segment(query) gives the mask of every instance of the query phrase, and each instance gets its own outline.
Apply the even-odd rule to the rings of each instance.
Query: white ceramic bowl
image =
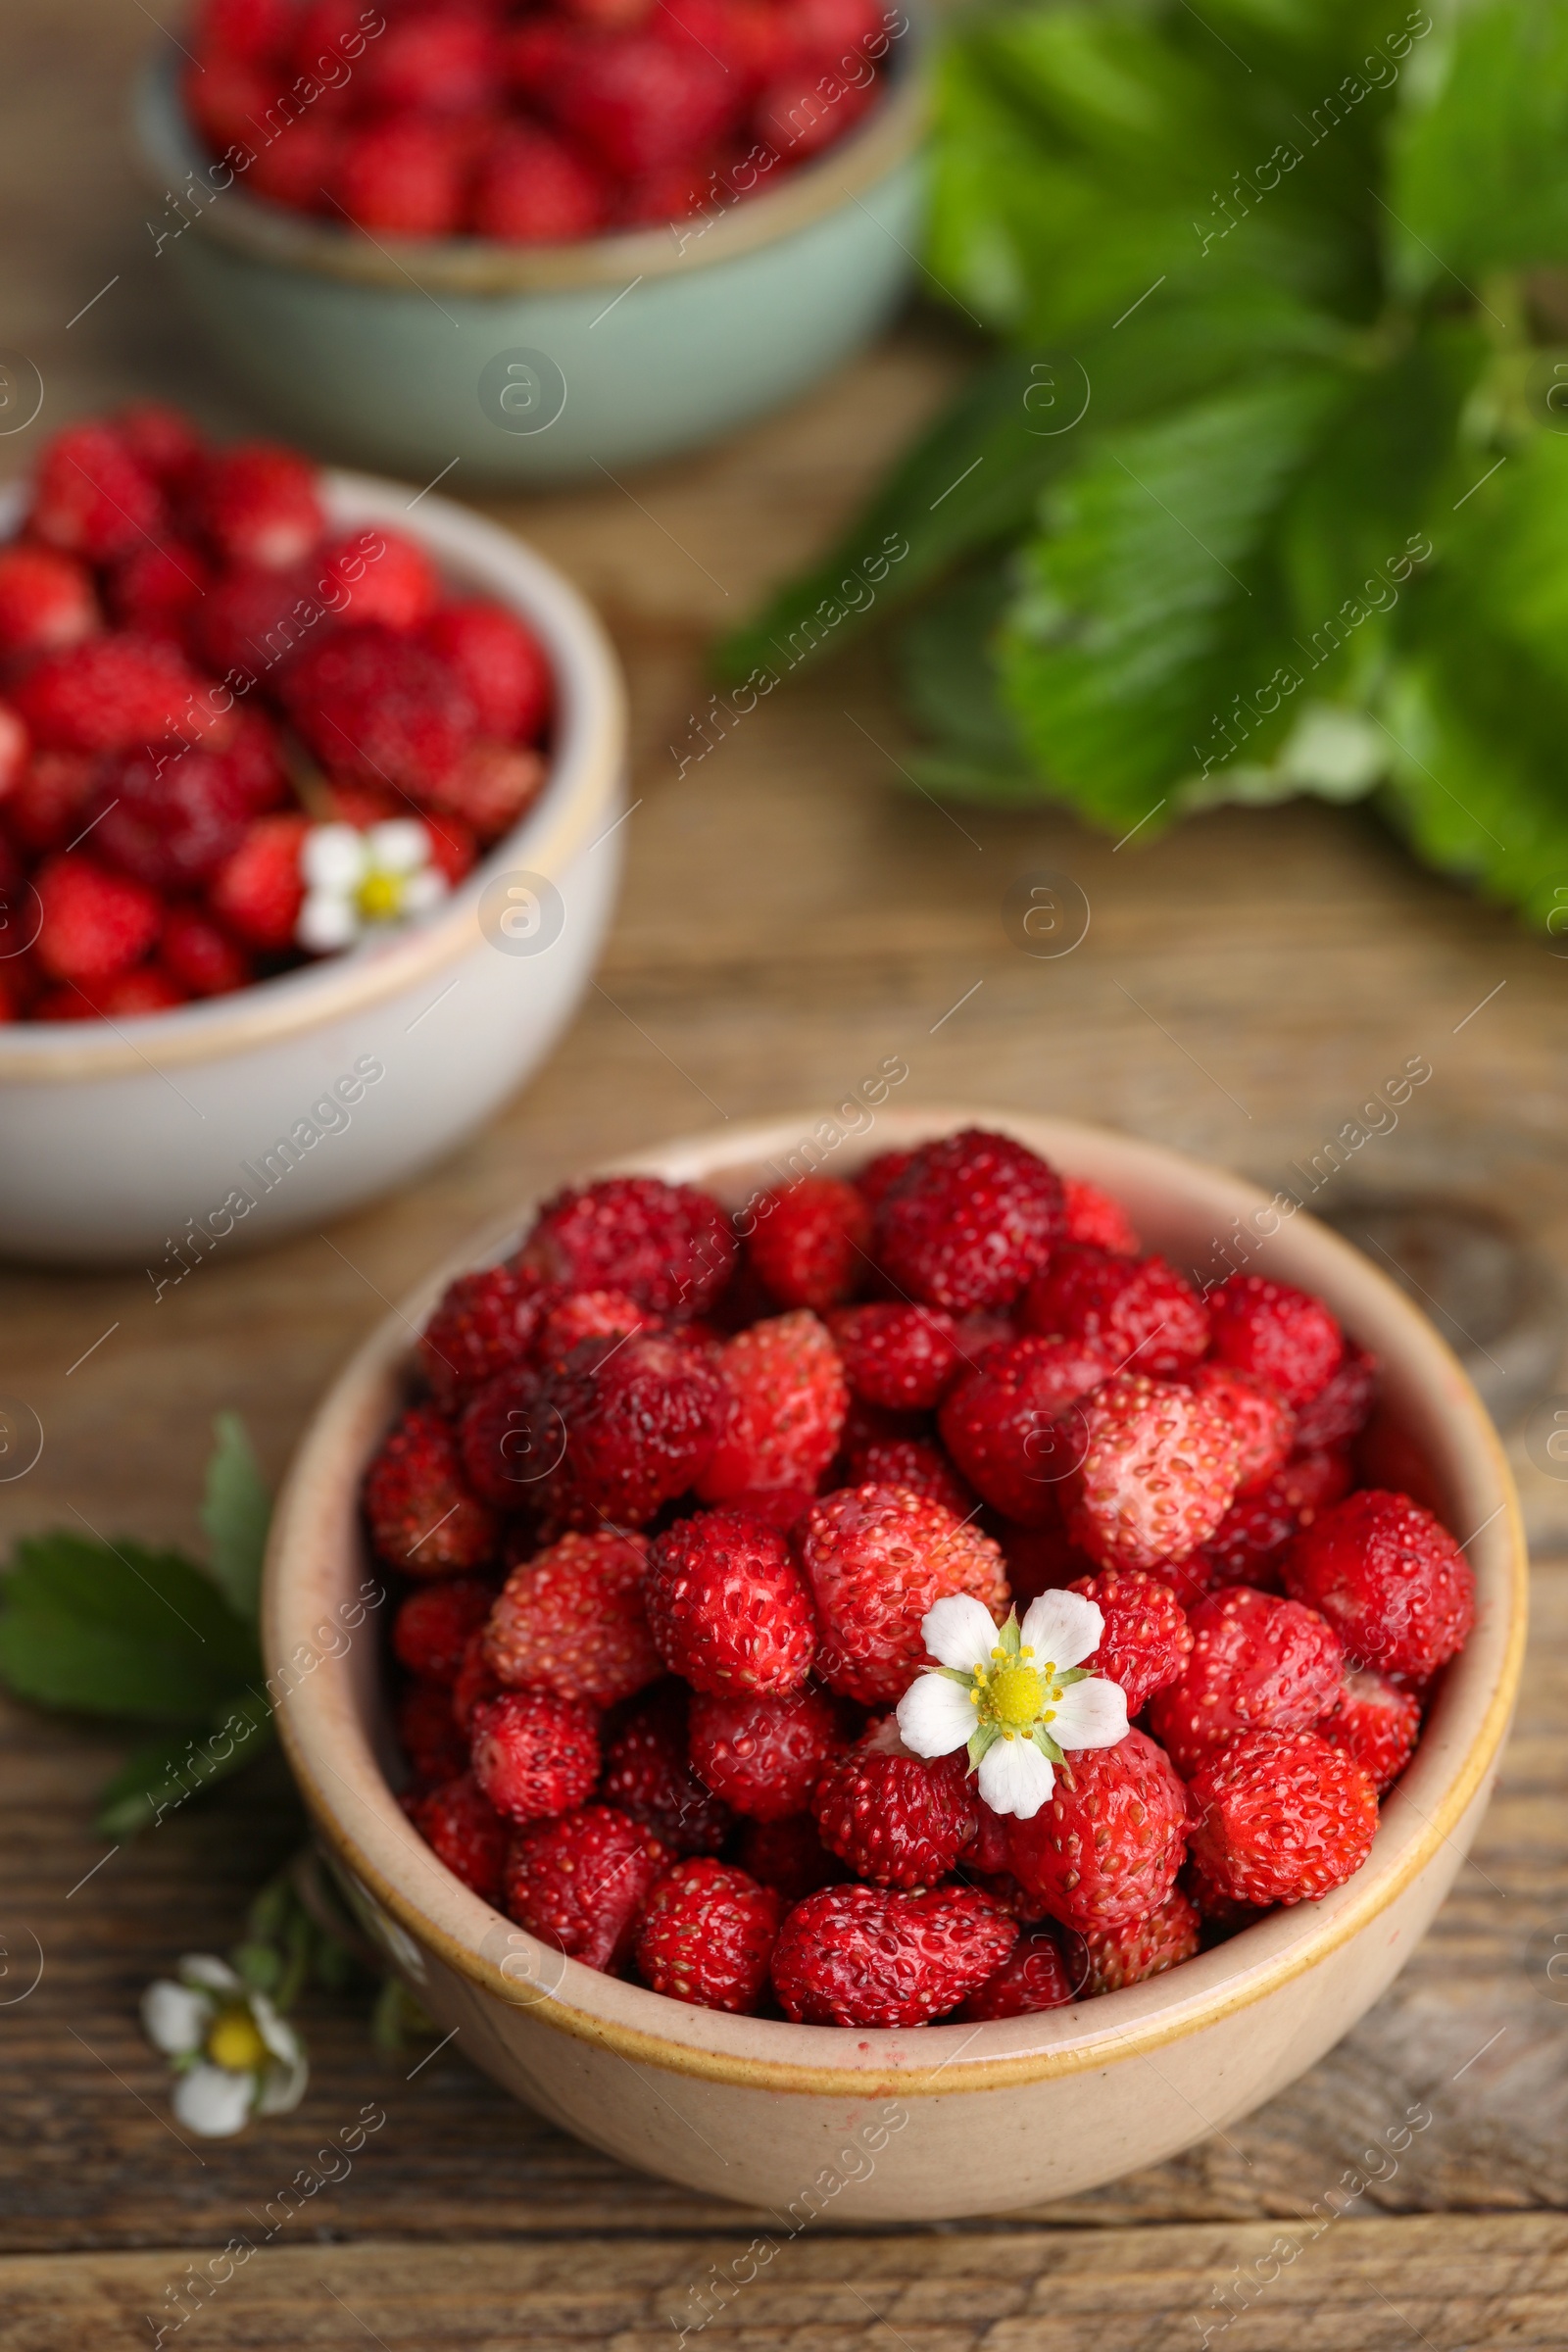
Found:
[[[1526,1565],[1519,1510],[1497,1438],[1455,1359],[1425,1318],[1367,1260],[1307,1215],[1294,1216],[1250,1262],[1323,1296],[1355,1338],[1385,1360],[1384,1399],[1373,1432],[1383,1478],[1416,1492],[1466,1544],[1478,1581],[1478,1625],[1433,1706],[1416,1757],[1385,1804],[1372,1853],[1359,1874],[1321,1901],[1279,1912],[1168,1974],[1092,2001],[1018,2020],[898,2031],[803,2027],[690,2008],[564,1959],[505,1921],[440,1866],[397,1808],[375,1624],[357,1595],[368,1571],[357,1499],[364,1467],[405,1396],[410,1337],[453,1274],[514,1247],[517,1228],[488,1234],[435,1274],[362,1348],[326,1397],[298,1453],[274,1520],[264,1600],[264,1644],[284,1745],[341,1883],[370,1935],[470,2059],[552,2119],[620,2158],[710,2193],[773,2209],[787,2234],[824,2212],[837,2224],[957,2217],[1066,2196],[1173,2154],[1248,2112],[1309,2067],[1376,2000],[1410,1955],[1458,1870],[1486,1803],[1510,1717],[1524,1644]],[[1209,1276],[1224,1271],[1218,1248],[1266,1199],[1241,1180],[1122,1135],[1003,1112],[881,1111],[870,1136],[834,1153],[829,1171],[974,1121],[1004,1130],[1122,1199],[1148,1245]],[[701,1137],[620,1162],[742,1201],[818,1128],[810,1117]]]
[[[385,524],[418,537],[453,585],[496,598],[522,616],[547,648],[557,676],[558,713],[550,780],[531,811],[426,919],[347,953],[228,996],[124,1021],[0,1025],[0,1254],[58,1263],[146,1263],[154,1280],[172,1281],[206,1256],[330,1217],[411,1177],[478,1123],[532,1071],[553,1045],[586,986],[613,903],[623,835],[625,710],[619,665],[594,613],[557,570],[499,527],[435,495],[417,501],[393,482],[334,471],[323,478],[333,525]],[[0,537],[17,528],[24,494],[15,487],[0,506]],[[36,930],[36,895],[7,929],[19,947]]]

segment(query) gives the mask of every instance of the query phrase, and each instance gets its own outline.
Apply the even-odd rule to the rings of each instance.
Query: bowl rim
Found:
[[[200,1064],[302,1035],[434,979],[480,942],[480,899],[498,875],[518,868],[555,879],[610,830],[623,779],[627,724],[625,691],[618,662],[603,625],[580,592],[544,557],[498,524],[442,496],[420,492],[411,506],[406,484],[338,467],[319,469],[329,527],[383,523],[418,540],[462,585],[489,595],[527,621],[549,653],[561,701],[549,777],[539,799],[426,917],[346,953],[221,997],[125,1020],[0,1024],[0,1083],[39,1083],[132,1076],[151,1067]],[[0,542],[14,534],[26,511],[26,483],[16,480],[0,490]]]
[[[912,2030],[806,2027],[687,2007],[551,1952],[450,1876],[410,1834],[344,1675],[304,1674],[275,1710],[282,1745],[318,1830],[338,1866],[391,1937],[411,1936],[444,1964],[503,2006],[520,2006],[554,2030],[669,2073],[752,2088],[862,2099],[880,2087],[914,2096],[978,2092],[1086,2073],[1152,2051],[1252,2006],[1331,1956],[1386,1911],[1436,1859],[1488,1783],[1509,1727],[1525,1647],[1528,1565],[1522,1517],[1502,1445],[1462,1368],[1438,1333],[1379,1268],[1305,1212],[1289,1220],[1291,1264],[1273,1270],[1329,1291],[1357,1338],[1372,1339],[1443,1437],[1445,1464],[1472,1503],[1493,1505],[1465,1542],[1483,1603],[1469,1643],[1449,1670],[1410,1768],[1384,1801],[1377,1840],[1361,1871],[1319,1902],[1278,1911],[1171,1972],[1084,2004],[981,2026],[933,2025]],[[449,1279],[513,1248],[532,1201],[454,1250],[364,1342],[322,1399],[297,1449],[275,1510],[264,1578],[263,1647],[270,1674],[288,1656],[320,1603],[307,1606],[311,1577],[338,1540],[357,1544],[359,1472],[396,1404],[410,1339]],[[1142,1139],[1082,1123],[965,1105],[902,1108],[877,1115],[876,1150],[905,1146],[976,1123],[1004,1132],[1113,1190],[1149,1183],[1237,1223],[1270,1207],[1270,1196],[1244,1179]],[[724,1170],[779,1163],[819,1126],[817,1112],[708,1132],[615,1160],[592,1174],[648,1173],[725,1188]],[[523,2001],[490,1951],[522,1951],[547,1996]],[[429,1901],[412,1889],[421,1875],[435,1886]],[[847,1172],[865,1154],[851,1149],[838,1163]],[[345,1488],[342,1456],[358,1448]]]
[[[681,237],[670,222],[560,245],[510,247],[479,238],[379,238],[251,198],[231,181],[190,224],[214,241],[252,259],[324,277],[407,294],[413,289],[477,296],[586,292],[710,268],[787,239],[862,197],[915,154],[926,125],[926,100],[919,67],[925,24],[920,0],[896,0],[905,27],[893,35],[886,91],[862,122],[819,157],[797,167],[778,187],[706,217],[707,226]],[[176,46],[172,44],[148,60],[133,89],[132,125],[145,178],[169,192],[207,171],[209,152],[193,129],[178,94]]]

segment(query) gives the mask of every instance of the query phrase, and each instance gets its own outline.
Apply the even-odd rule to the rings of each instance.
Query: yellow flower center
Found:
[[[379,870],[372,870],[362,880],[357,892],[357,904],[364,919],[372,922],[391,919],[401,910],[406,880],[402,876]]]
[[[1012,1660],[994,1671],[987,1677],[986,1691],[991,1714],[1004,1729],[1022,1730],[1031,1727],[1039,1720],[1048,1696],[1048,1686],[1042,1674],[1031,1665],[1018,1660]]]
[[[221,2012],[213,2024],[207,2038],[207,2055],[215,2064],[233,2072],[253,2072],[267,2063],[270,2053],[253,2018],[247,2009],[235,2008]]]

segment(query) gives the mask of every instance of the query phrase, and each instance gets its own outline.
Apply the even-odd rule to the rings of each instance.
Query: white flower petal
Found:
[[[1049,1759],[1025,1737],[999,1738],[986,1752],[978,1768],[979,1794],[994,1812],[1026,1820],[1032,1818],[1050,1798],[1054,1784],[1054,1770]]]
[[[256,2109],[257,2115],[268,2116],[290,2112],[301,2102],[309,2080],[309,2066],[301,2048],[291,2063],[278,2062],[269,2067],[263,2078],[261,2093]]]
[[[938,1600],[922,1619],[921,1632],[929,1655],[942,1665],[966,1672],[987,1661],[997,1643],[997,1629],[988,1610],[975,1596],[956,1593]]]
[[[177,1976],[183,1984],[197,1985],[218,1993],[244,1993],[243,1982],[233,1968],[217,1956],[209,1954],[186,1954],[177,1963]]]
[[[338,892],[351,891],[359,884],[367,868],[366,837],[348,823],[326,823],[312,828],[306,835],[300,858],[301,871],[308,885],[315,889]]]
[[[317,953],[330,953],[349,947],[358,936],[360,927],[357,910],[351,899],[325,889],[312,891],[304,900],[296,925],[296,938],[299,945]]]
[[[1094,1654],[1103,1635],[1103,1619],[1098,1605],[1085,1596],[1061,1589],[1042,1592],[1029,1606],[1020,1629],[1022,1645],[1033,1649],[1035,1664],[1053,1663],[1063,1668],[1078,1665]]]
[[[178,2079],[171,2100],[175,2117],[185,2128],[201,2136],[216,2137],[231,2136],[243,2129],[250,2116],[255,2085],[252,2076],[203,2062]]]
[[[165,2055],[182,2055],[200,2048],[215,2005],[204,1991],[167,1980],[159,1980],[148,1985],[142,1997],[140,2012],[143,2029],[149,2041]]]
[[[1066,1689],[1061,1694],[1046,1730],[1062,1749],[1109,1747],[1126,1738],[1129,1727],[1125,1696],[1119,1685],[1101,1676],[1093,1676]]]
[[[414,873],[427,863],[431,846],[428,831],[416,818],[382,820],[368,828],[365,838],[368,866],[391,874]]]
[[[289,2068],[298,2063],[304,2055],[303,2043],[293,2028],[278,2013],[270,1998],[259,1990],[249,1994],[249,2009],[263,2040],[273,2057]]]
[[[938,1674],[923,1674],[899,1702],[896,1711],[900,1732],[907,1747],[917,1756],[932,1757],[948,1754],[966,1744],[977,1727],[977,1713],[969,1692]]]
[[[449,891],[448,879],[436,868],[428,867],[412,875],[404,886],[403,905],[405,912],[419,912],[439,902]]]

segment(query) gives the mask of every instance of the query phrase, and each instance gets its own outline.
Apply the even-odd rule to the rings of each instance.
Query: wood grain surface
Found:
[[[56,1522],[190,1542],[212,1412],[240,1409],[275,1473],[334,1366],[397,1293],[476,1223],[569,1170],[692,1127],[795,1108],[814,1117],[893,1053],[910,1064],[904,1097],[1053,1110],[1123,1126],[1269,1179],[1333,1134],[1408,1055],[1426,1054],[1434,1077],[1353,1165],[1359,1191],[1438,1187],[1503,1207],[1568,1268],[1563,1000],[1568,962],[1411,865],[1369,816],[1316,808],[1217,815],[1116,850],[1055,811],[1008,815],[922,799],[899,777],[905,738],[875,654],[851,657],[772,696],[716,751],[679,771],[708,640],[824,537],[968,362],[961,339],[924,313],[827,386],[726,446],[612,488],[479,503],[556,560],[601,605],[631,676],[637,761],[626,896],[597,983],[547,1068],[488,1128],[398,1199],[260,1256],[219,1262],[156,1306],[144,1277],[0,1271],[1,1387],[38,1411],[47,1437],[37,1468],[0,1491],[0,1538]],[[359,2158],[188,2325],[204,2344],[662,2342],[693,2285],[766,2222],[617,2168],[507,2099],[452,2051],[378,2057],[355,2006],[313,1996],[303,2013],[316,2067],[305,2106],[229,2143],[182,2144],[134,2016],[142,1984],[185,1949],[225,1947],[252,1889],[297,1838],[297,1815],[275,1763],[113,1854],[90,1831],[91,1794],[122,1751],[109,1735],[9,1709],[0,1732],[0,2341],[26,2349],[140,2341],[186,2262],[223,2245],[369,2100],[387,2117]],[[1269,2107],[1182,2158],[1058,2207],[989,2223],[793,2245],[703,2330],[749,2344],[1087,2347],[1224,2341],[1228,2348],[1568,2343],[1568,2014],[1545,1968],[1568,1917],[1568,1494],[1514,1442],[1538,1553],[1535,1633],[1520,1721],[1484,1835],[1425,1946],[1355,2034]],[[0,24],[3,340],[44,373],[40,420],[0,443],[0,472],[24,467],[47,428],[131,392],[177,398],[221,431],[266,425],[215,377],[171,301],[121,135],[125,78],[153,30],[139,0],[11,0]],[[1270,2245],[1417,2104],[1432,2117],[1387,2176],[1263,2288]],[[1071,874],[1093,909],[1084,944],[1055,962],[1021,953],[1004,919],[1008,888],[1038,868]]]

